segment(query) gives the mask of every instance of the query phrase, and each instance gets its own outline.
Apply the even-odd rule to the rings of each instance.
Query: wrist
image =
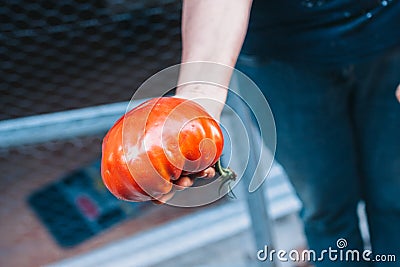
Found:
[[[188,85],[179,86],[176,91],[175,97],[183,98],[188,99],[194,101],[202,106],[212,117],[218,121],[220,120],[221,113],[225,103],[228,89],[219,86],[207,84],[192,84]]]

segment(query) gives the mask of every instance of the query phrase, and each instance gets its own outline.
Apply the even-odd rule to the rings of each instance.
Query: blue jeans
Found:
[[[336,241],[340,238],[346,238],[348,245],[345,249],[357,249],[362,253],[364,244],[360,234],[358,217],[356,211],[359,200],[365,201],[373,254],[396,254],[397,263],[325,261],[320,263],[316,262],[316,266],[400,266],[400,106],[395,97],[395,90],[400,81],[400,48],[379,57],[355,64],[345,64],[341,66],[302,66],[281,62],[271,61],[262,63],[238,64],[238,68],[251,78],[263,91],[270,105],[275,118],[277,130],[277,145],[276,158],[284,167],[304,206],[301,214],[309,247],[319,252],[330,247],[337,250]]]

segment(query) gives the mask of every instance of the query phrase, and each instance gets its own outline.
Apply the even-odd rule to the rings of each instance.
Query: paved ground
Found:
[[[165,267],[187,266],[198,267],[205,267],[244,266],[248,267],[254,265],[256,261],[256,253],[261,248],[255,248],[250,229],[247,230],[223,240],[214,243],[207,246],[171,259],[167,261],[163,262],[162,266]],[[275,221],[273,231],[277,248],[288,250],[305,246],[305,242],[301,223],[296,215],[293,214]],[[291,266],[289,263],[277,263],[277,266]],[[160,264],[156,264],[147,267],[157,267],[161,266]]]
[[[182,254],[167,261],[163,262],[162,267],[168,267],[184,266],[197,267],[242,267],[263,266],[257,259],[256,253],[260,248],[255,248],[250,227],[240,233],[220,241],[213,243],[189,253]],[[273,233],[276,249],[282,249],[288,251],[295,249],[301,249],[306,247],[306,242],[303,231],[303,226],[297,214],[293,213],[284,217],[274,220],[272,232]],[[362,234],[367,245],[369,242],[367,231],[367,224],[363,204],[360,204],[358,209],[360,218],[360,226]],[[275,261],[275,267],[310,266],[304,263],[297,263],[283,262]],[[157,267],[162,266],[159,264],[146,266],[149,267]]]

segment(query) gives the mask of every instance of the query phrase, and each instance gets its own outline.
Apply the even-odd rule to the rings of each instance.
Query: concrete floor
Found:
[[[216,242],[190,252],[182,254],[167,261],[148,266],[149,267],[157,267],[161,266],[165,267],[188,266],[198,267],[229,266],[249,266],[256,265],[257,261],[256,253],[261,248],[256,248],[254,244],[252,234],[249,227],[248,229],[223,240]],[[280,249],[291,250],[291,249],[300,248],[305,246],[305,241],[302,229],[302,225],[299,219],[294,213],[274,221],[273,226],[273,234],[276,242],[275,246]],[[277,266],[292,266],[290,263],[276,262]]]

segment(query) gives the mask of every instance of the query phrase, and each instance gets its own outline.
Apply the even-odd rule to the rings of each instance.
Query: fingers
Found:
[[[177,191],[181,191],[188,187],[192,186],[195,180],[187,176],[182,176],[174,182],[172,190],[168,193],[163,195],[156,199],[153,199],[152,202],[156,204],[164,204],[174,196],[174,195]]]
[[[396,96],[398,101],[400,102],[400,84],[399,84],[396,90]]]
[[[182,172],[182,176],[177,179],[178,180],[173,181],[174,185],[172,190],[168,193],[163,195],[157,199],[153,199],[152,202],[156,204],[164,204],[173,197],[176,192],[177,191],[181,191],[185,189],[186,188],[190,187],[194,184],[194,180],[198,178],[206,179],[213,178],[216,174],[216,170],[212,167],[210,167],[198,173],[192,174],[189,175],[187,172]]]
[[[200,172],[196,173],[192,173],[184,171],[182,171],[182,176],[189,176],[195,179],[198,178],[213,178],[216,174],[215,168],[214,167],[210,167]]]
[[[183,176],[174,182],[174,187],[177,191],[181,191],[188,187],[192,186],[195,180],[187,176]]]
[[[216,173],[215,168],[211,167],[208,168],[200,173],[203,173],[204,177],[201,178],[211,178],[215,177]]]
[[[160,197],[156,199],[151,200],[154,204],[161,205],[159,204],[164,204],[174,196],[175,192],[175,191],[173,188],[169,193],[165,194]]]
[[[159,197],[159,198],[151,200],[156,204],[164,204],[173,197],[176,191],[181,191],[193,185],[195,179],[200,178],[204,179],[213,178],[215,175],[215,170],[212,166],[200,172],[188,175],[188,173],[184,172],[182,172],[182,176],[177,179],[178,180],[173,181],[174,185],[171,191],[168,193]]]
[[[174,187],[177,191],[181,191],[188,187],[192,186],[194,182],[195,179],[205,179],[212,178],[215,176],[216,172],[214,168],[210,167],[198,173],[188,175],[186,172],[182,172],[182,176],[174,182]]]
[[[179,179],[182,177],[189,177],[193,179],[202,178],[206,179],[209,178],[213,178],[216,174],[215,168],[214,167],[210,167],[206,169],[197,173],[192,173],[184,171],[182,171],[182,175]]]

